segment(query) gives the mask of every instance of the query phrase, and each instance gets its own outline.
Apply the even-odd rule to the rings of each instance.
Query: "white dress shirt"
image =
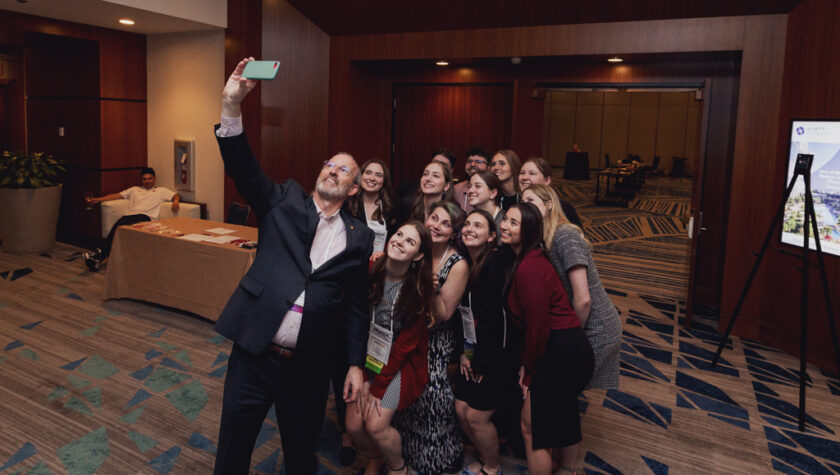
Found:
[[[326,216],[316,203],[316,209],[319,217],[319,221],[310,251],[310,260],[312,264],[312,272],[316,271],[320,266],[343,251],[346,247],[346,230],[344,222],[339,215],[339,211],[330,216]],[[302,314],[297,307],[303,308],[305,300],[305,289],[294,302],[295,306],[287,311],[279,328],[272,340],[276,344],[286,348],[296,348],[302,318]]]

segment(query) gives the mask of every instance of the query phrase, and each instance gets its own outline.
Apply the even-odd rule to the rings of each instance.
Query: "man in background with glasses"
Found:
[[[467,214],[472,211],[473,207],[468,204],[466,195],[470,177],[477,172],[488,168],[490,160],[490,152],[481,147],[476,146],[467,150],[466,157],[465,168],[466,178],[455,185],[454,190],[454,198]]]
[[[234,180],[237,190],[256,213],[259,229],[259,242],[255,261],[234,292],[214,328],[233,342],[224,388],[223,405],[215,467],[215,474],[248,474],[255,442],[271,404],[275,406],[287,474],[314,474],[317,469],[315,450],[325,411],[333,347],[346,347],[349,366],[343,390],[344,401],[355,402],[362,387],[362,372],[368,333],[368,284],[367,263],[372,250],[373,235],[366,225],[340,210],[346,198],[358,192],[361,175],[354,158],[342,152],[324,162],[311,196],[292,178],[276,184],[261,169],[243,133],[240,104],[257,83],[241,76],[249,57],[238,64],[223,90],[221,123],[215,129],[227,174]],[[339,338],[346,338],[346,343],[338,344]]]

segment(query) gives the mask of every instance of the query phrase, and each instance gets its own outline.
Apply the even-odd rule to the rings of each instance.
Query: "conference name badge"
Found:
[[[382,369],[387,363],[393,338],[393,331],[382,327],[371,321],[367,350],[365,367],[377,374],[380,374]]]
[[[465,350],[468,359],[472,359],[473,356],[474,346],[477,341],[475,322],[471,307],[467,306],[459,306],[458,309],[461,315],[464,338],[466,343]]]

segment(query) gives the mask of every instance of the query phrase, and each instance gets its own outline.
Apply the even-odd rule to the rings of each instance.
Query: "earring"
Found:
[[[416,261],[412,261],[410,265],[410,269],[413,270],[417,267],[417,263]]]

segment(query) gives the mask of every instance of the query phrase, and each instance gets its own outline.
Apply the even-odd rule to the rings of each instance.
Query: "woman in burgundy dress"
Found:
[[[542,241],[542,217],[538,209],[530,203],[517,203],[508,210],[500,226],[502,243],[509,246],[516,256],[507,283],[507,304],[513,316],[513,323],[523,328],[525,338],[520,359],[521,364],[519,382],[523,392],[524,401],[521,423],[530,475],[553,474],[552,459],[556,461],[560,473],[576,473],[577,447],[582,438],[577,398],[592,376],[594,364],[594,355],[577,316],[570,303],[562,282],[545,253]]]

